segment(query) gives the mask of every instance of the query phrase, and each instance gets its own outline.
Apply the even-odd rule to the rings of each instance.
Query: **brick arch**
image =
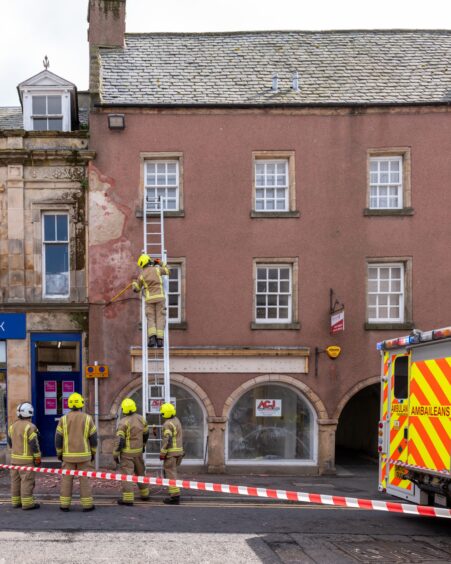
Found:
[[[304,383],[290,376],[280,375],[269,375],[258,376],[245,382],[232,392],[225,402],[222,415],[223,417],[228,418],[231,408],[242,395],[250,389],[262,384],[286,384],[301,392],[310,402],[319,420],[328,420],[328,415],[327,410],[318,395],[314,392]]]
[[[213,405],[206,392],[196,383],[182,375],[171,373],[171,382],[181,385],[191,391],[203,405],[206,411],[208,417],[214,417],[215,414]],[[116,417],[119,411],[120,405],[123,399],[140,387],[142,386],[142,377],[138,376],[126,384],[121,390],[113,402],[110,410],[110,414],[112,417]]]
[[[334,413],[333,418],[338,421],[340,414],[341,416],[342,411],[350,399],[361,390],[369,386],[380,382],[380,377],[379,375],[373,376],[361,381],[355,385],[343,396]]]

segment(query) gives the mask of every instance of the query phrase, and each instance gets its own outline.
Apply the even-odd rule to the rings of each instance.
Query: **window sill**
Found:
[[[171,323],[169,320],[169,330],[186,330],[188,329],[188,325],[186,321],[177,323]]]
[[[275,212],[269,211],[256,211],[252,210],[250,213],[251,218],[300,218],[300,213],[298,210],[292,211],[273,211]]]
[[[415,213],[413,208],[409,207],[410,208],[396,209],[374,209],[366,208],[362,211],[364,216],[413,216]]]
[[[178,211],[164,211],[164,216],[165,218],[176,217],[185,217],[185,213],[183,209]],[[139,207],[135,208],[135,217],[141,219],[143,218],[143,211],[141,207],[137,208]],[[148,217],[156,217],[160,215],[159,212],[155,212],[157,213],[150,213],[149,212]]]
[[[367,331],[375,331],[388,330],[392,331],[401,330],[410,330],[414,328],[414,322],[390,323],[370,323],[366,322],[364,325],[364,329]]]
[[[290,323],[261,323],[251,322],[250,326],[251,330],[300,330],[300,322]]]

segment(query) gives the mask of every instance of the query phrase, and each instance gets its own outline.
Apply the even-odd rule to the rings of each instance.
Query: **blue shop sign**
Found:
[[[26,339],[26,313],[0,313],[0,340],[7,339]]]

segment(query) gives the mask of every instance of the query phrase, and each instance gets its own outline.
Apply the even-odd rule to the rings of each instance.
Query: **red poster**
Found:
[[[73,393],[74,391],[74,381],[63,381],[62,384],[62,391],[64,395]]]
[[[49,397],[45,398],[45,415],[56,415],[57,413],[57,399],[55,398],[47,398]]]
[[[56,397],[57,389],[57,382],[53,380],[51,381],[44,381],[44,395],[47,399],[48,398]]]

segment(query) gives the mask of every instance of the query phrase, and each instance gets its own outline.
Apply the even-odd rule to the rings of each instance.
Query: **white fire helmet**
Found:
[[[17,407],[16,413],[19,418],[31,418],[34,414],[34,410],[33,406],[29,403],[25,402],[20,404]]]

